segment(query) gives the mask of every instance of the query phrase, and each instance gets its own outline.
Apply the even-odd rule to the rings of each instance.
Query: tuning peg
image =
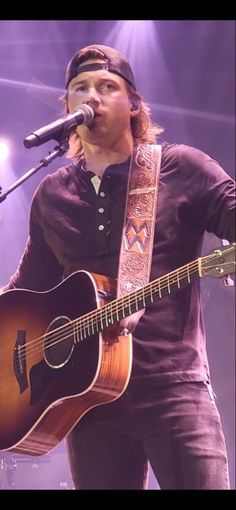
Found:
[[[231,275],[226,275],[226,277],[223,281],[225,286],[229,287],[233,287],[234,285],[234,280],[229,276]],[[222,239],[221,242],[222,246],[226,246],[230,244],[228,240],[224,239]]]
[[[225,279],[222,281],[224,281],[224,285],[228,287],[233,287],[234,285],[234,280],[229,276],[231,275],[227,275]]]

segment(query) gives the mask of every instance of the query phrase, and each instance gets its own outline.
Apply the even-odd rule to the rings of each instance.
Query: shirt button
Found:
[[[99,225],[98,229],[101,231],[104,230],[104,225]]]
[[[102,191],[101,193],[100,191],[100,196],[103,197],[105,197],[105,193]]]
[[[103,213],[104,212],[104,208],[100,208],[98,209],[99,213]]]

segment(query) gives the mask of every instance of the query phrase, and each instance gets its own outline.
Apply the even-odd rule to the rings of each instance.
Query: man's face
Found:
[[[105,70],[95,70],[81,73],[71,80],[68,87],[68,108],[69,112],[75,111],[78,106],[82,104],[87,104],[91,106],[95,112],[95,116],[93,120],[88,126],[84,125],[78,126],[77,130],[82,142],[92,143],[105,145],[115,143],[124,136],[125,131],[130,130],[130,102],[124,79],[115,74]],[[96,63],[103,63],[103,61],[96,59],[90,59],[83,64]]]

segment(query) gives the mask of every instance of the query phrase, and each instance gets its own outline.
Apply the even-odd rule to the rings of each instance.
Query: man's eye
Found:
[[[79,86],[74,87],[73,91],[71,92],[75,94],[76,93],[81,93],[85,91],[86,89],[87,88],[83,85],[79,85],[81,86],[77,85]]]
[[[110,90],[114,88],[113,84],[111,83],[107,83],[103,85],[103,89],[104,88],[108,90]]]

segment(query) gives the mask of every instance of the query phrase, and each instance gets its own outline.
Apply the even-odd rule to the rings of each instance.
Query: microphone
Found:
[[[93,109],[89,106],[85,104],[81,104],[75,112],[71,113],[66,116],[46,125],[39,129],[35,131],[24,139],[23,143],[26,148],[30,148],[36,146],[38,146],[50,140],[50,139],[54,139],[59,142],[64,141],[69,134],[80,124],[89,124],[93,119],[95,114]]]

